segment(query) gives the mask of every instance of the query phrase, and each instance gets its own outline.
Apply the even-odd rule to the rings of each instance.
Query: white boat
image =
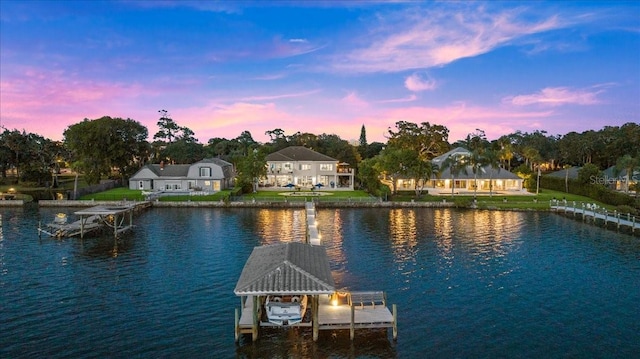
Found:
[[[290,325],[299,323],[303,320],[307,306],[307,295],[271,295],[266,297],[265,306],[268,322],[278,325]]]

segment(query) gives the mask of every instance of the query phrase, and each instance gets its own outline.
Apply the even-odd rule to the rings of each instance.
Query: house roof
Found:
[[[194,164],[147,164],[145,167],[149,168],[153,173],[159,177],[187,177],[189,169]],[[223,160],[216,158],[208,158],[197,162],[195,164],[201,163],[206,164],[214,164],[222,167],[224,175],[227,177],[231,177],[232,168],[232,164]]]
[[[180,164],[176,165],[174,164],[170,165],[150,164],[146,166],[152,171],[159,177],[186,177],[189,169],[191,165]]]
[[[616,168],[616,166],[611,166],[603,171],[605,176],[610,177],[608,178],[626,179],[627,171],[627,169],[624,169]],[[639,170],[635,170],[631,172],[631,174],[630,179],[633,180],[640,179],[640,172]]]
[[[307,148],[302,146],[291,146],[270,154],[266,156],[266,161],[271,162],[284,162],[289,161],[293,162],[298,161],[314,161],[337,162],[337,160],[330,157]]]
[[[470,156],[471,152],[468,150],[462,147],[457,147],[439,156],[435,157],[432,159],[432,163],[439,165],[452,155],[459,155]]]
[[[563,179],[567,177],[567,175],[569,179],[576,179],[578,178],[578,174],[581,167],[574,167],[576,166],[568,168],[568,172],[567,174],[567,169],[564,169],[552,172],[546,175],[546,176],[563,178]]]
[[[254,248],[243,269],[234,291],[236,295],[299,294],[330,294],[335,291],[335,285],[331,273],[325,247],[295,242],[263,246]]]
[[[515,174],[502,168],[493,168],[490,166],[483,166],[478,173],[474,175],[472,166],[468,166],[454,176],[457,179],[474,179],[474,177],[478,179],[522,179]],[[432,163],[439,166],[448,158],[452,156],[470,156],[472,152],[462,147],[457,147],[443,154],[432,159]],[[450,168],[443,168],[439,175],[439,178],[444,179],[451,178],[451,173]]]

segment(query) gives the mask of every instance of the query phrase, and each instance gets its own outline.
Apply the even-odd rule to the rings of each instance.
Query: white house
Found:
[[[337,190],[354,190],[354,172],[347,163],[340,163],[335,159],[302,146],[291,146],[266,156],[267,168],[267,176],[260,181],[260,186],[264,189],[272,188],[277,189],[296,186],[302,188],[332,189]]]
[[[513,173],[501,168],[493,168],[490,166],[484,166],[474,173],[471,166],[466,166],[452,176],[450,169],[443,164],[449,157],[458,156],[463,160],[471,155],[470,150],[459,147],[432,159],[432,163],[438,172],[432,176],[430,180],[424,185],[424,189],[428,190],[430,194],[451,194],[453,185],[453,191],[460,194],[485,193],[500,191],[512,194],[525,193],[523,189],[523,179]],[[415,180],[411,179],[397,179],[397,190],[412,190],[416,188]]]
[[[232,164],[217,158],[211,158],[202,160],[193,164],[188,164],[168,165],[163,163],[159,164],[150,164],[143,167],[129,179],[129,188],[148,191],[177,192],[188,192],[193,191],[210,192],[214,192],[233,187],[235,174]]]

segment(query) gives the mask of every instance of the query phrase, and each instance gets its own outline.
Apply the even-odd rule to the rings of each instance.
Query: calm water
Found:
[[[350,342],[348,331],[322,332],[316,344],[307,330],[266,330],[255,345],[248,336],[237,346],[233,339],[234,308],[240,304],[232,292],[245,262],[254,246],[294,240],[304,235],[304,214],[302,210],[218,209],[152,209],[136,216],[137,229],[114,244],[112,237],[84,239],[38,239],[37,221],[49,222],[59,209],[0,209],[0,358],[178,357],[203,358],[314,358],[517,357],[595,357],[630,358],[640,356],[640,239],[588,225],[549,213],[462,211],[446,209],[319,209],[318,218],[337,287],[355,290],[386,290],[389,302],[398,304],[400,334],[396,343],[384,332],[356,331],[356,341]]]

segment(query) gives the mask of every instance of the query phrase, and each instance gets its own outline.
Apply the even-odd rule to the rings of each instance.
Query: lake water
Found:
[[[80,239],[37,238],[37,222],[49,222],[60,209],[0,208],[0,358],[184,358],[368,358],[587,357],[636,358],[640,356],[640,239],[549,213],[508,212],[443,209],[318,209],[318,221],[337,287],[353,290],[386,290],[389,303],[397,303],[399,327],[397,343],[384,331],[358,331],[352,343],[348,331],[321,331],[318,342],[313,342],[309,329],[264,330],[255,344],[249,336],[234,344],[234,310],[241,303],[232,291],[254,246],[297,240],[305,235],[303,209],[150,209],[135,216],[136,229],[116,242],[110,237]]]

